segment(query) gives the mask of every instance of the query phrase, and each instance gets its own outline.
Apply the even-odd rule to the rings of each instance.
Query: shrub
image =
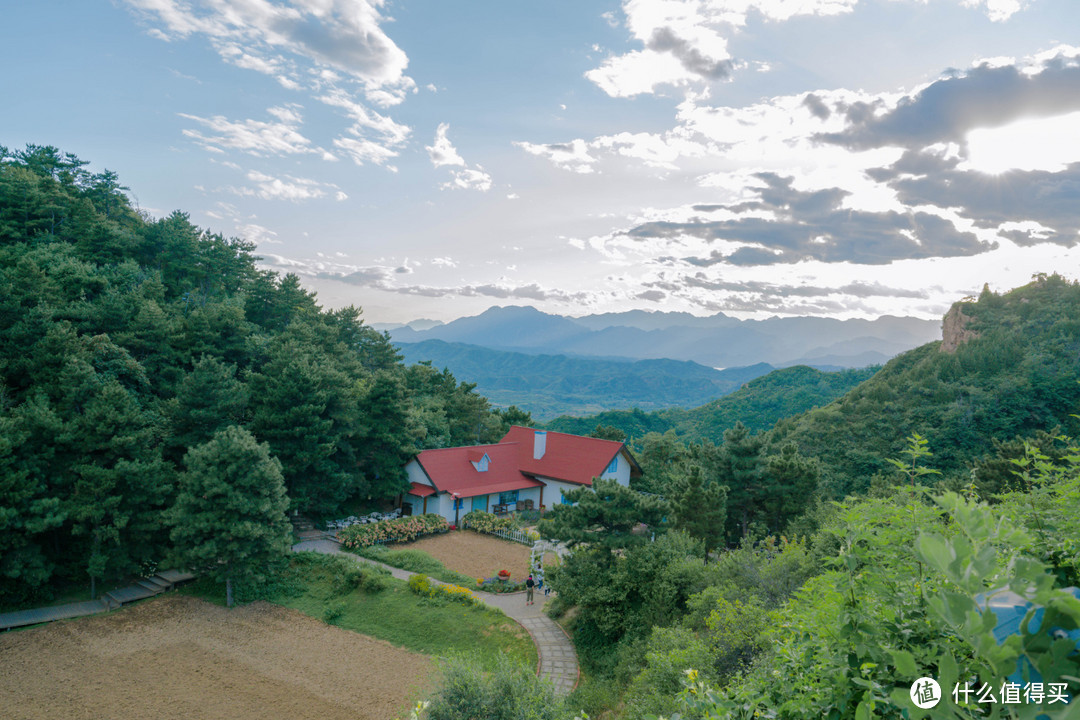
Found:
[[[516,720],[523,717],[532,720],[559,720],[565,716],[562,704],[555,696],[553,687],[549,681],[537,677],[530,667],[516,663],[501,655],[498,664],[493,671],[486,673],[474,659],[458,658],[447,661],[443,667],[444,680],[427,709],[427,720],[468,720],[472,718],[483,718],[487,720]]]
[[[390,586],[390,580],[391,576],[389,572],[379,568],[380,572],[366,573],[361,585],[362,590],[368,593],[374,594],[382,591]]]
[[[387,579],[391,576],[388,570],[372,564],[358,565],[354,562],[347,562],[343,568],[340,562],[335,568],[331,585],[334,595],[339,596],[345,595],[357,589],[362,589],[366,592],[377,592],[388,587]]]
[[[411,591],[420,596],[437,600],[446,600],[470,605],[481,606],[482,602],[471,590],[457,585],[432,583],[428,577],[420,574],[415,574],[408,579],[408,586]]]
[[[449,531],[449,523],[441,515],[428,513],[423,515],[413,516],[360,525],[353,525],[338,532],[338,536],[344,546],[351,549],[383,543],[398,543],[412,541],[424,535]]]
[[[409,578],[407,585],[414,594],[430,596],[432,587],[429,578],[420,574],[415,574]]]
[[[461,521],[461,527],[483,533],[490,533],[501,530],[507,530],[513,528],[513,523],[510,518],[501,518],[491,513],[479,510],[475,510],[466,514]]]
[[[325,608],[322,615],[323,621],[328,624],[334,624],[343,615],[345,608],[344,603],[339,602]]]

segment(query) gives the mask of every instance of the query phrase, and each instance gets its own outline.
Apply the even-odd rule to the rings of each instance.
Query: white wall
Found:
[[[410,482],[415,482],[422,485],[431,486],[431,482],[417,460],[413,458],[406,466],[407,477]]]
[[[581,487],[580,485],[542,477],[537,477],[537,479],[543,481],[546,486],[543,492],[543,504],[549,509],[561,504],[561,492],[567,492]]]
[[[601,477],[605,479],[615,479],[621,486],[629,487],[631,467],[629,460],[622,451],[617,455],[618,463],[615,473],[609,472],[606,468]]]

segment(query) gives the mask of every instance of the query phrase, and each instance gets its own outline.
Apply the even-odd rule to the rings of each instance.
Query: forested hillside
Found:
[[[724,431],[741,421],[748,429],[758,432],[766,430],[779,420],[828,404],[873,375],[879,366],[833,372],[824,372],[804,365],[773,371],[744,383],[738,390],[706,404],[689,409],[677,408],[648,412],[641,409],[608,411],[585,417],[560,416],[547,424],[548,429],[586,435],[599,425],[617,428],[629,438],[640,438],[649,432],[665,432],[670,430],[687,440],[721,442]]]
[[[834,496],[866,490],[874,474],[891,470],[884,458],[895,457],[913,432],[929,438],[935,454],[929,466],[960,482],[970,482],[969,470],[979,458],[995,451],[995,443],[1058,428],[1075,435],[1077,421],[1071,416],[1080,406],[1080,286],[1055,275],[1040,275],[1030,284],[1001,295],[985,289],[979,297],[956,303],[945,320],[945,342],[930,343],[896,357],[874,376],[832,404],[777,423],[768,440],[773,447],[794,441],[802,453],[821,460],[827,492]]]
[[[407,363],[429,361],[437,368],[446,367],[457,376],[475,384],[478,392],[499,406],[516,405],[542,421],[564,414],[581,414],[626,407],[654,408],[693,407],[736,390],[744,383],[773,369],[763,362],[749,367],[718,370],[689,361],[660,359],[635,361],[499,351],[475,345],[429,340],[417,344],[402,343],[398,346]]]
[[[365,326],[358,308],[324,311],[295,278],[257,269],[252,244],[197,228],[181,211],[156,220],[134,210],[114,172],[89,173],[85,162],[51,147],[28,146],[23,152],[0,147],[0,604],[11,604],[45,596],[58,585],[116,578],[161,561],[169,552],[169,512],[174,504],[185,453],[231,425],[243,426],[280,461],[290,508],[316,514],[334,511],[346,501],[392,496],[403,488],[403,461],[417,449],[498,439],[510,421],[529,422],[518,411],[495,412],[472,387],[426,365],[405,367],[386,336]]]

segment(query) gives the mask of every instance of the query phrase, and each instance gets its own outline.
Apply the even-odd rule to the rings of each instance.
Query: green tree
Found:
[[[589,437],[614,441],[623,442],[628,438],[624,431],[617,427],[610,425],[597,424],[595,428],[589,433]]]
[[[330,358],[297,341],[281,340],[271,348],[269,361],[250,381],[253,416],[250,430],[262,441],[269,442],[273,455],[282,461],[287,492],[296,507],[303,511],[332,512],[358,487],[358,472],[350,438],[356,433],[358,384],[336,368]]]
[[[763,496],[762,477],[763,465],[762,450],[765,443],[760,435],[752,435],[747,427],[737,422],[734,427],[724,432],[724,442],[720,456],[719,479],[728,489],[728,503],[735,513],[729,513],[728,540],[732,542],[739,537],[748,537],[753,522],[760,519]]]
[[[727,516],[727,488],[714,481],[706,481],[702,467],[694,465],[687,474],[673,483],[669,496],[675,520],[674,527],[703,542],[704,562],[708,562],[710,551],[722,544],[725,536],[725,524]]]
[[[237,379],[235,366],[228,365],[211,356],[204,356],[195,363],[191,373],[185,375],[177,390],[176,405],[172,414],[173,438],[172,444],[180,450],[181,455],[189,448],[204,443],[218,431],[231,425],[242,424],[248,400],[246,387]]]
[[[663,530],[663,520],[669,512],[669,504],[657,497],[644,495],[621,485],[614,479],[595,478],[591,486],[583,486],[564,493],[564,504],[556,505],[539,524],[538,529],[543,536],[566,542],[571,546],[586,543],[595,548],[603,548],[609,551],[628,548],[648,541],[653,533]]]
[[[635,486],[636,489],[662,495],[666,494],[674,480],[685,475],[692,460],[691,450],[679,440],[674,430],[669,430],[665,433],[649,432],[642,440],[638,457],[642,472],[642,476]]]
[[[180,560],[186,567],[226,584],[227,605],[233,606],[233,583],[259,582],[286,562],[291,539],[291,531],[286,515],[288,504],[279,461],[271,457],[267,443],[259,444],[249,432],[236,425],[217,432],[209,441],[190,450],[184,458],[185,472],[181,475],[178,495],[170,514],[172,526],[171,537]]]

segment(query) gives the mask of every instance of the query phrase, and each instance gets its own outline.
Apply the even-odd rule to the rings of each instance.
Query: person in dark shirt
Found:
[[[530,605],[534,604],[534,592],[535,582],[532,574],[530,574],[525,582],[526,590],[526,605]]]

